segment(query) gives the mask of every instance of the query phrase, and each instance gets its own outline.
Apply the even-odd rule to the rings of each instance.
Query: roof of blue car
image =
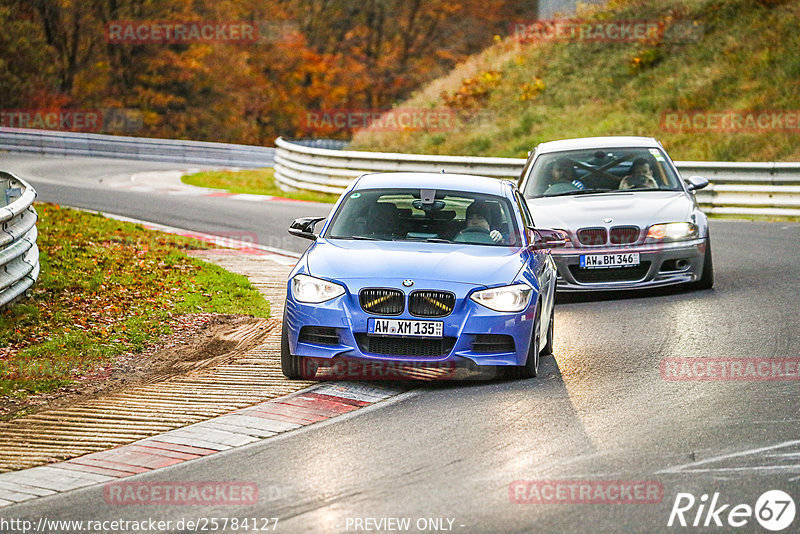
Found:
[[[364,175],[358,180],[355,189],[403,188],[439,189],[471,192],[504,196],[510,183],[505,180],[481,176],[458,174],[414,172],[398,172],[394,173],[377,173]]]

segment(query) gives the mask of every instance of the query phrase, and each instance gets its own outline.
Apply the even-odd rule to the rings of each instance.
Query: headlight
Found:
[[[297,274],[292,281],[292,294],[296,301],[307,303],[321,303],[339,296],[345,293],[345,288],[336,283],[321,279],[302,274]]]
[[[650,227],[647,236],[647,241],[666,241],[690,239],[698,238],[698,229],[695,224],[686,222],[676,222],[674,223],[657,224]]]
[[[531,299],[532,289],[530,286],[523,284],[512,285],[478,291],[472,294],[470,299],[490,309],[501,312],[517,312],[521,311],[527,307]]]

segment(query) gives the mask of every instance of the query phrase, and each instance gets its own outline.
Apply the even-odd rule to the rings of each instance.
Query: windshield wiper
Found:
[[[607,192],[615,193],[617,192],[624,193],[634,192],[651,191],[657,192],[662,191],[680,191],[676,189],[658,189],[639,187],[635,187],[633,188],[618,190],[610,190]]]
[[[575,190],[569,191],[551,195],[544,195],[544,197],[552,197],[565,196],[586,194],[595,193],[603,193],[608,192],[613,190],[605,189],[579,189]]]
[[[363,236],[337,236],[330,238],[333,239],[343,239],[360,240],[379,241],[379,239],[373,237]]]
[[[453,241],[441,238],[431,237],[428,238],[424,237],[419,237],[415,236],[413,237],[407,237],[401,240],[402,241],[426,242],[439,243],[453,243]]]

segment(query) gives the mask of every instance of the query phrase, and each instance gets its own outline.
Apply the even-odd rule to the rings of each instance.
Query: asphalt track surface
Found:
[[[173,163],[144,162],[101,158],[79,158],[0,153],[0,170],[10,171],[31,182],[38,194],[37,200],[106,212],[210,234],[255,241],[259,244],[300,253],[310,242],[289,236],[286,230],[293,219],[302,216],[326,216],[331,205],[306,202],[252,202],[221,197],[170,195],[140,192],[114,186],[126,183],[132,175],[144,172],[180,169],[184,168]],[[187,164],[185,168],[197,169],[202,166]]]
[[[770,380],[748,378],[737,380],[671,380],[664,364],[678,358],[771,358],[770,363],[800,359],[800,252],[800,224],[711,221],[717,282],[713,290],[698,292],[671,289],[648,292],[561,298],[555,310],[555,356],[543,359],[539,379],[426,384],[384,403],[252,445],[128,479],[135,482],[239,481],[259,484],[259,503],[248,506],[116,506],[105,503],[102,485],[4,508],[4,518],[95,520],[171,520],[175,530],[179,521],[206,518],[279,518],[276,532],[345,532],[386,531],[523,532],[766,532],[754,516],[739,518],[745,524],[737,529],[728,524],[733,507],[742,503],[753,508],[765,490],[783,490],[800,505],[800,379]],[[129,162],[0,155],[0,168],[17,172],[36,186],[41,200],[108,211],[205,232],[220,228],[257,232],[268,242],[277,243],[292,217],[325,213],[325,206],[300,203],[242,203],[221,198],[155,197],[146,194],[105,190],[99,177],[166,165]],[[662,489],[656,502],[621,503],[606,492],[606,503],[571,497],[570,488],[612,489],[640,480]],[[697,502],[682,515],[690,527],[667,526],[679,492],[692,494]],[[717,507],[729,505],[718,515],[722,528],[706,513],[716,493]],[[389,518],[410,519],[407,530],[389,530],[395,523],[373,523]],[[544,504],[517,503],[514,498],[535,499],[537,488]],[[519,491],[514,481],[540,481]],[[800,516],[782,532],[797,532]],[[441,528],[428,521],[442,517]]]

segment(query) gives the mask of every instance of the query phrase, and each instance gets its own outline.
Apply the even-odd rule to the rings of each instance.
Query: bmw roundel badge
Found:
[[[404,287],[410,287],[414,285],[414,281],[410,279],[407,279],[403,281],[402,284]]]

